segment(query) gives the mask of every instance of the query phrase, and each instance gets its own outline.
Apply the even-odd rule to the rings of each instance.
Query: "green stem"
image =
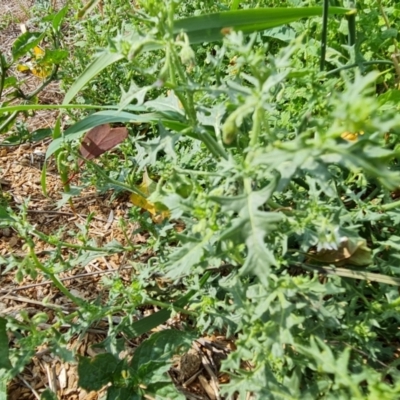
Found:
[[[393,66],[395,64],[391,61],[383,60],[374,60],[370,61],[364,62],[360,64],[359,63],[355,63],[350,65],[346,65],[327,72],[326,71],[325,76],[327,76],[341,71],[357,67],[360,65],[368,66],[369,65],[380,64],[384,64]]]
[[[44,274],[48,276],[56,288],[74,303],[80,306],[86,303],[83,300],[78,298],[71,294],[68,290],[56,276],[55,274],[51,272],[40,262],[35,253],[34,249],[34,245],[30,240],[26,240],[29,248],[29,254],[33,261],[36,267]]]
[[[2,133],[5,128],[14,120],[15,120],[18,115],[18,112],[13,112],[0,127],[0,133]]]
[[[112,249],[107,249],[91,246],[79,244],[75,244],[49,238],[48,236],[41,232],[34,229],[29,232],[44,242],[53,246],[63,247],[78,250],[91,251],[96,252],[105,253],[109,254]],[[123,251],[131,251],[136,249],[132,246],[129,248],[123,247],[118,250],[118,252]],[[139,246],[135,247],[138,248]]]
[[[349,46],[354,46],[356,42],[356,14],[354,13],[350,13],[352,14],[346,15],[346,16],[348,23],[348,42]]]
[[[189,88],[185,88],[185,95],[183,95],[178,91],[175,92],[182,104],[192,126],[195,126],[197,122],[195,108],[193,98],[193,93]],[[180,61],[173,43],[169,43],[171,60],[170,69],[170,76],[177,72],[180,81],[179,83],[180,85],[186,83],[188,79],[187,78]],[[176,79],[175,84],[176,86]]]
[[[57,78],[56,77],[59,67],[59,65],[54,65],[50,74],[47,79],[43,81],[41,85],[29,94],[25,94],[21,89],[18,89],[18,93],[17,97],[21,98],[27,101],[31,100],[31,99],[39,93],[53,81]]]
[[[327,42],[327,26],[328,22],[329,4],[329,0],[324,0],[323,7],[322,29],[321,38],[321,50],[320,67],[320,71],[323,71],[325,67],[326,52]]]
[[[249,144],[250,150],[246,158],[246,164],[249,164],[253,156],[258,143],[259,137],[261,131],[263,118],[264,114],[264,110],[262,106],[257,106],[253,114],[253,121],[252,128],[250,134],[250,142]]]
[[[152,305],[165,309],[167,309],[171,307],[171,304],[169,303],[165,303],[160,301],[154,300],[149,300],[151,301],[146,301],[142,304],[145,305]],[[193,316],[197,316],[198,314],[192,311],[187,310],[181,307],[175,306],[174,305],[174,310],[182,313],[185,314]]]
[[[6,60],[2,52],[0,51],[0,93],[0,98],[2,97],[5,81],[7,69],[7,65]]]
[[[377,206],[380,210],[385,211],[387,211],[400,207],[400,200],[397,201],[385,204],[378,206]]]

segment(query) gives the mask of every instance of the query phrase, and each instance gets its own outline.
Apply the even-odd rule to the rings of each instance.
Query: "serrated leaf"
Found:
[[[167,96],[160,96],[154,100],[150,100],[145,103],[146,107],[150,110],[154,110],[158,112],[164,112],[169,111],[177,114],[184,115],[183,108],[178,98],[172,90],[167,92]]]
[[[271,196],[276,186],[276,182],[274,180],[271,184],[259,191],[254,191],[249,194],[244,194],[230,198],[210,196],[210,199],[222,205],[222,209],[226,211],[230,210],[239,213],[238,217],[233,220],[231,226],[221,233],[220,241],[228,239],[237,244],[245,243],[247,248],[247,255],[245,263],[242,268],[241,273],[255,273],[263,282],[269,274],[270,267],[276,263],[275,258],[272,252],[268,248],[264,240],[265,236],[275,230],[278,223],[285,218],[283,214],[276,212],[270,212],[260,211],[258,208],[266,202]]]
[[[171,255],[168,264],[169,271],[166,276],[173,279],[175,279],[185,274],[188,274],[193,266],[201,262],[202,258],[204,254],[204,250],[209,243],[210,239],[210,235],[204,235],[203,239],[198,239],[188,243],[181,247]]]
[[[232,27],[245,33],[250,33],[263,30],[292,22],[305,17],[316,16],[322,16],[322,7],[309,7],[295,8],[262,8],[238,10],[186,18],[176,21],[174,25],[174,33],[179,34],[182,30],[188,34],[191,43],[197,43],[208,42],[219,40],[223,37],[223,29]],[[107,50],[92,62],[80,77],[73,84],[65,96],[63,104],[68,104],[85,85],[94,77],[107,67],[123,59],[124,55]],[[138,46],[142,52],[146,51],[157,50],[161,48],[161,44],[150,41],[146,38],[137,37],[137,41],[141,42]],[[342,15],[347,13],[351,10],[338,7],[329,7],[329,13]]]
[[[160,151],[164,152],[168,158],[175,160],[176,158],[175,145],[178,141],[180,137],[180,134],[170,132],[163,127],[166,122],[162,120],[163,124],[159,124],[159,135],[155,138],[151,140],[144,142],[140,141],[139,144],[145,148],[145,157],[137,160],[140,170],[148,164],[152,165],[156,162],[157,156]]]
[[[143,105],[146,93],[154,87],[152,86],[139,87],[134,81],[131,81],[129,89],[125,93],[125,91],[121,86],[121,92],[122,92],[120,101],[119,106],[119,111],[125,108],[127,105],[132,104],[133,101],[136,100],[135,105]]]

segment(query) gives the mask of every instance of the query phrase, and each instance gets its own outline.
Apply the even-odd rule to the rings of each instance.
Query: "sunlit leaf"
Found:
[[[252,273],[256,275],[263,281],[268,277],[271,268],[276,262],[273,252],[268,247],[266,242],[264,241],[265,237],[276,229],[278,223],[284,220],[284,214],[277,212],[269,212],[258,210],[271,196],[276,186],[276,182],[271,182],[268,186],[258,191],[231,197],[224,197],[210,196],[211,200],[221,205],[223,211],[233,211],[239,214],[233,219],[231,225],[226,228],[222,233],[221,240],[225,239],[229,239],[237,244],[246,242],[247,251],[247,257],[242,269],[242,273]]]
[[[300,7],[278,8],[259,8],[238,10],[195,16],[182,19],[175,22],[174,29],[174,33],[185,32],[188,36],[191,44],[209,42],[220,40],[232,30],[241,31],[246,34],[264,30],[283,25],[296,21],[302,18],[317,16],[322,16],[322,7]],[[347,13],[351,10],[338,7],[329,7],[329,13],[342,15]]]
[[[170,214],[166,207],[162,205],[157,203],[157,204],[150,202],[147,198],[133,192],[130,196],[130,200],[132,204],[143,209],[147,211],[151,214],[153,218],[156,218],[156,222],[162,222],[163,219],[168,218]],[[157,185],[148,175],[147,171],[145,170],[143,177],[142,183],[137,188],[148,197],[155,192]]]
[[[357,140],[359,135],[363,135],[364,133],[363,131],[357,132],[350,132],[346,131],[341,134],[341,136],[342,138],[348,141],[355,141]]]
[[[40,43],[44,36],[46,32],[40,33],[42,32],[26,32],[17,38],[12,47],[12,53],[14,61],[23,56],[33,49]]]
[[[28,73],[31,72],[32,68],[32,66],[27,64],[17,64],[16,67],[17,71],[24,73]]]

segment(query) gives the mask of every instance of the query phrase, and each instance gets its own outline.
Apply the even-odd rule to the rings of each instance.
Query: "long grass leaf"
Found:
[[[224,29],[230,29],[239,30],[246,34],[264,30],[293,22],[303,18],[321,16],[323,11],[322,7],[301,7],[297,8],[262,8],[238,10],[209,14],[186,18],[176,21],[174,28],[175,34],[184,31],[189,37],[191,44],[206,42],[210,42],[222,39],[224,33]],[[352,10],[338,7],[331,7],[328,13],[343,15],[348,14]]]
[[[81,89],[95,76],[107,67],[120,60],[124,57],[122,54],[111,52],[105,52],[94,60],[78,79],[74,83],[69,90],[64,98],[63,105],[69,104],[70,102]]]

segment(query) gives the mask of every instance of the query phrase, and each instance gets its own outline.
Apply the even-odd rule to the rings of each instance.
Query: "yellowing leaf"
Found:
[[[34,47],[33,52],[36,60],[40,59],[41,57],[42,59],[45,54],[45,51],[41,48],[39,46],[35,46],[37,47]]]
[[[51,67],[47,66],[41,67],[43,66],[37,66],[31,70],[33,74],[34,75],[41,78],[45,78],[50,75],[51,71]]]
[[[152,216],[153,222],[159,223],[170,216],[169,210],[164,206],[160,204],[155,204],[147,200],[148,199],[135,193],[130,194],[130,200],[132,204],[145,210],[149,212]],[[138,187],[139,190],[147,196],[150,196],[156,189],[156,183],[148,175],[147,171],[144,171],[142,183]]]
[[[312,260],[323,263],[333,264],[339,266],[349,264],[357,266],[365,266],[372,263],[372,255],[371,249],[368,248],[365,240],[361,239],[356,242],[346,237],[343,237],[337,250],[323,250],[317,253],[308,252],[308,255]]]
[[[49,63],[40,63],[40,60],[45,56],[45,50],[36,45],[33,50],[34,57],[29,63],[23,64],[17,64],[17,70],[24,73],[28,73],[30,72],[34,75],[41,78],[45,78],[50,75],[52,67]]]
[[[20,72],[27,73],[31,71],[31,67],[29,65],[25,64],[17,64],[16,69]]]
[[[349,141],[356,141],[359,135],[363,135],[364,133],[363,131],[357,132],[350,132],[346,131],[341,134],[341,136],[342,138]]]

